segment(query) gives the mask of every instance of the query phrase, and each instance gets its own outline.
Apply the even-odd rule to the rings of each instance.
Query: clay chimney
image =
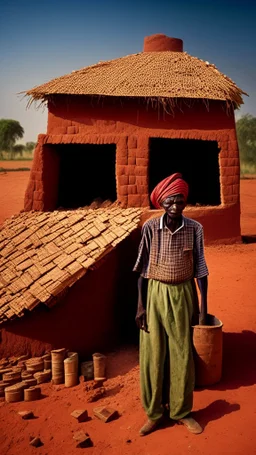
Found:
[[[155,52],[166,51],[179,52],[183,52],[183,42],[181,39],[169,37],[163,34],[155,34],[144,38],[144,47],[143,52]]]

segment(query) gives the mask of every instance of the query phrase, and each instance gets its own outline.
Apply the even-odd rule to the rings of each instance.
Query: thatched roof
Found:
[[[53,306],[64,292],[91,269],[95,268],[101,259],[112,250],[138,226],[142,210],[138,208],[122,209],[118,207],[93,210],[60,211],[48,212],[25,212],[6,220],[0,230],[0,323],[23,315],[25,311],[31,311],[41,303],[49,307]]]
[[[105,96],[114,97],[138,97],[155,99],[162,101],[180,98],[222,100],[232,104],[236,107],[243,103],[242,94],[246,94],[229,78],[221,73],[214,65],[189,55],[185,52],[178,52],[166,51],[164,52],[143,52],[89,66],[52,80],[42,85],[36,87],[26,92],[31,100],[41,100],[45,101],[53,96],[62,94],[71,95]]]

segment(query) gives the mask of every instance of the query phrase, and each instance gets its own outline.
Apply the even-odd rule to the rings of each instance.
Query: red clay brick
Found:
[[[35,187],[36,191],[43,191],[43,183],[40,179],[39,182],[37,179],[35,182]]]
[[[148,186],[146,185],[137,185],[137,192],[140,194],[148,194]]]
[[[135,185],[128,185],[128,194],[137,194],[137,186]]]
[[[128,158],[131,157],[136,157],[137,153],[137,149],[129,149],[128,152]]]
[[[34,190],[36,185],[35,181],[30,179],[30,181],[29,182],[26,190],[27,192],[32,194]]]
[[[221,153],[224,151],[228,150],[228,141],[223,141],[221,140],[218,145],[221,150],[220,154]]]
[[[229,185],[237,184],[239,182],[240,176],[238,175],[234,175],[236,176],[230,176],[226,177],[226,181],[225,182]]]
[[[236,184],[232,185],[233,190],[233,194],[235,195],[239,195],[240,189],[240,184]]]
[[[221,150],[220,155],[220,159],[228,158],[229,156],[229,152],[228,148],[224,150]]]
[[[231,195],[230,196],[226,196],[225,199],[225,203],[227,204],[236,203],[237,201],[237,196]]]
[[[88,414],[87,410],[83,410],[85,409],[81,410],[74,410],[71,414],[72,417],[76,418],[79,423],[88,420]]]
[[[227,186],[223,186],[222,189],[222,195],[224,198],[225,199],[227,198],[225,197],[233,194],[233,192],[232,185],[225,185]]]
[[[119,147],[118,146],[117,153],[117,157],[126,158],[128,157],[128,153],[127,148]]]
[[[105,407],[101,406],[93,409],[94,415],[104,422],[105,423],[112,421],[119,417],[119,415],[117,411],[109,407]]]
[[[128,163],[128,158],[126,157],[121,157],[117,155],[116,158],[116,164],[119,165],[127,165]]]
[[[134,136],[129,136],[128,141],[128,148],[130,149],[137,148],[137,138]]]
[[[148,183],[148,176],[146,175],[142,176],[136,176],[136,181],[137,185],[147,185]]]
[[[136,182],[136,177],[134,175],[130,175],[129,178],[129,184],[135,184]]]
[[[134,157],[128,157],[128,165],[135,165],[136,163],[136,158]]]
[[[54,130],[55,134],[59,135],[66,134],[67,132],[67,127],[63,126],[58,126],[60,127],[56,127]]]
[[[226,176],[233,176],[238,175],[240,174],[240,170],[239,166],[226,166],[228,167],[223,167],[221,170],[221,175]]]
[[[127,175],[122,175],[118,177],[119,184],[120,186],[123,185],[128,185],[129,181],[129,176]]]
[[[26,420],[34,418],[34,416],[33,411],[29,410],[31,411],[19,411],[18,413],[22,418],[22,419]]]
[[[118,198],[119,202],[120,200],[121,208],[127,208],[128,204],[128,196],[126,195],[120,195]]]
[[[44,197],[44,192],[42,191],[34,191],[33,196],[35,201],[43,201]]]
[[[130,165],[126,166],[124,171],[125,175],[135,175],[136,165]]]
[[[148,159],[149,153],[148,149],[137,149],[136,158],[144,158]]]
[[[41,201],[37,201],[33,200],[33,203],[32,210],[39,211],[43,211],[43,202]]]
[[[144,207],[149,207],[150,205],[149,196],[147,195],[142,195],[141,198],[141,206]]]
[[[136,166],[135,173],[136,176],[146,176],[147,174],[147,166]]]
[[[136,158],[136,165],[139,166],[148,166],[149,160],[145,158]]]
[[[238,145],[237,140],[230,140],[229,143],[229,150],[231,150],[235,152],[239,151],[238,150]]]
[[[70,134],[76,134],[78,132],[78,128],[75,126],[68,126],[67,129],[67,133]]]
[[[126,171],[126,166],[124,165],[118,165],[117,163],[116,167],[116,171],[118,176],[126,174],[125,169]]]
[[[128,185],[121,185],[118,190],[118,194],[121,195],[127,195],[128,193]]]
[[[134,195],[130,194],[128,196],[128,207],[140,207],[141,201],[141,196],[137,194],[138,195]]]

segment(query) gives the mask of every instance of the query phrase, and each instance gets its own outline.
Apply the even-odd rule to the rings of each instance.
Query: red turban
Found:
[[[151,194],[150,198],[153,205],[157,209],[161,208],[160,204],[166,197],[178,194],[182,194],[186,202],[188,195],[188,184],[182,179],[182,175],[179,173],[175,173],[161,181],[154,189]]]

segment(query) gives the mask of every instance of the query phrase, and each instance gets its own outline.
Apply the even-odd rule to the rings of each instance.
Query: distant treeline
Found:
[[[17,140],[22,139],[24,134],[24,130],[18,121],[10,119],[0,119],[0,159],[12,159],[21,158],[25,155],[32,157],[33,151],[35,147],[35,142],[26,142],[25,146],[24,144],[16,144]]]

